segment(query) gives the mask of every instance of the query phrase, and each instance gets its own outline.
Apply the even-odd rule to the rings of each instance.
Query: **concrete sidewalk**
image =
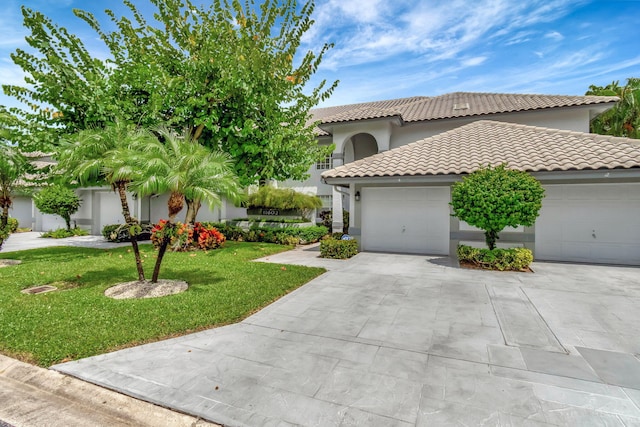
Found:
[[[120,243],[109,242],[101,236],[96,236],[92,235],[86,236],[78,236],[60,239],[44,238],[39,237],[44,233],[38,232],[12,233],[8,239],[4,241],[2,248],[0,249],[0,253],[40,248],[58,246],[88,247],[89,248],[102,248],[106,249],[116,247],[130,245],[128,242]]]
[[[333,263],[331,270],[240,323],[52,367],[57,370],[117,391],[229,426],[297,425],[310,426],[442,426],[446,425],[621,426],[640,425],[640,340],[640,270],[636,268],[544,263],[533,264],[534,273],[490,272],[456,268],[449,258],[386,254],[362,253],[348,261]],[[291,261],[292,252],[268,257],[270,262]],[[298,262],[322,262],[300,250]]]
[[[36,427],[49,426],[53,427],[118,426],[178,426],[191,427],[216,425],[191,416],[179,413],[111,391],[95,385],[49,370],[37,367],[0,355],[0,426],[4,422],[17,427]]]

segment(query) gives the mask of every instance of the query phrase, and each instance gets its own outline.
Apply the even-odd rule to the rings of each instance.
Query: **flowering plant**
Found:
[[[193,248],[198,248],[204,250],[215,249],[222,246],[226,239],[224,235],[218,231],[215,227],[198,223],[194,225],[185,224],[178,222],[171,227],[166,224],[169,224],[167,220],[161,220],[151,229],[151,240],[155,247],[159,247],[165,237],[170,238],[170,248],[174,251],[187,251]]]
[[[217,230],[216,228],[209,225],[204,225],[200,223],[196,223],[194,227],[195,236],[194,238],[194,242],[197,242],[197,246],[201,249],[206,250],[211,249],[215,249],[222,246],[226,239],[224,235]]]
[[[183,224],[178,222],[170,226],[168,220],[160,220],[152,229],[151,240],[155,247],[159,247],[161,244],[164,238],[170,238],[169,245],[173,251],[184,251],[189,250],[189,247],[193,241],[193,228],[187,224]]]

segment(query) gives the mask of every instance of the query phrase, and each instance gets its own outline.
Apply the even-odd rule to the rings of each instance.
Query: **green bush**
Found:
[[[460,262],[467,262],[484,269],[505,271],[506,270],[520,271],[527,268],[533,261],[533,255],[530,249],[522,248],[515,248],[503,249],[497,248],[492,250],[481,248],[476,248],[464,245],[459,245],[457,249],[458,258]]]
[[[7,220],[7,225],[9,234],[10,233],[15,233],[18,228],[19,223],[17,219],[15,218],[9,217]]]
[[[320,212],[319,216],[322,222],[322,225],[328,228],[328,229],[332,229],[332,211],[328,210]],[[343,229],[342,234],[348,234],[350,216],[349,211],[343,209]]]
[[[40,192],[34,195],[33,199],[36,206],[42,213],[57,215],[63,218],[66,225],[67,231],[71,231],[70,216],[77,212],[81,205],[81,199],[76,195],[74,191],[66,187],[59,185],[53,185],[48,187],[44,187]]]
[[[0,227],[0,248],[1,248],[4,241],[5,240],[6,240],[10,233],[9,234],[9,230],[8,226],[6,227]]]
[[[129,230],[126,224],[111,224],[103,227],[102,232],[102,236],[107,240],[113,242],[129,242],[130,240]],[[151,236],[151,230],[154,226],[151,224],[140,224],[140,228],[137,232],[137,240],[140,241],[150,240]]]
[[[507,165],[503,164],[496,167],[487,166],[472,173],[453,185],[451,193],[453,216],[485,231],[485,240],[489,249],[494,249],[500,232],[507,227],[532,226],[539,214],[544,196],[544,190],[539,181],[524,171],[507,169]]]
[[[339,240],[332,238],[328,238],[321,241],[320,246],[320,253],[322,258],[342,259],[346,259],[350,258],[358,253],[358,244],[356,240]]]
[[[208,222],[202,224],[212,226],[219,230],[228,240],[254,242],[261,242],[282,244],[289,245],[300,243],[310,243],[317,242],[329,232],[325,226],[295,227],[274,228],[266,227],[253,227],[246,231],[239,227],[223,223]]]
[[[46,232],[41,235],[41,237],[46,238],[51,238],[58,239],[71,237],[76,236],[85,236],[89,234],[86,230],[76,227],[69,230],[63,228],[51,231]]]
[[[297,228],[297,233],[295,228],[290,228],[290,233],[294,236],[299,238],[303,241],[309,243],[313,243],[318,241],[328,233],[327,227],[323,226],[311,226],[307,227]]]

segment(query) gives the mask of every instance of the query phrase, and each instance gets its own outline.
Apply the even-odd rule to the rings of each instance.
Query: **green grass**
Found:
[[[103,353],[117,349],[158,340],[208,328],[237,322],[322,273],[324,269],[250,262],[250,260],[282,251],[288,248],[273,244],[227,242],[223,249],[205,252],[167,253],[159,278],[186,280],[190,288],[184,293],[160,298],[116,300],[105,297],[103,291],[117,283],[137,280],[134,259],[129,247],[108,250],[61,247],[2,253],[1,258],[22,260],[22,264],[0,269],[0,353],[43,366]],[[25,295],[19,291],[35,285],[56,285],[60,290],[43,294]],[[146,273],[151,276],[155,253],[150,245],[141,245]]]

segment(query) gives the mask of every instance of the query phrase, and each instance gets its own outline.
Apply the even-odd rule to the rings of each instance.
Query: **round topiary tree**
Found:
[[[539,181],[527,173],[522,171],[508,169],[506,163],[496,167],[488,166],[472,173],[453,185],[451,205],[453,209],[453,216],[485,231],[485,240],[490,250],[494,249],[500,232],[506,227],[532,226],[539,214],[544,196],[544,190]]]
[[[67,231],[71,231],[70,219],[71,215],[77,212],[81,204],[81,200],[72,189],[58,185],[53,185],[44,188],[34,196],[34,201],[37,208],[42,212],[46,214],[52,214],[61,216],[65,220]]]

